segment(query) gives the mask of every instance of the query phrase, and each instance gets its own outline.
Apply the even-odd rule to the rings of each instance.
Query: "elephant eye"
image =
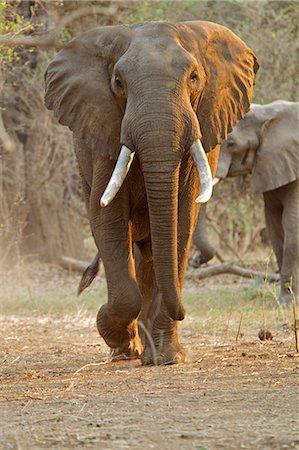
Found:
[[[123,98],[125,97],[126,93],[125,84],[121,76],[117,73],[116,72],[112,78],[111,85],[112,89],[116,96]]]
[[[197,82],[199,79],[198,75],[196,71],[192,71],[190,75],[190,78],[191,82]]]
[[[119,77],[115,77],[115,84],[119,89],[123,89],[123,84],[120,78]]]

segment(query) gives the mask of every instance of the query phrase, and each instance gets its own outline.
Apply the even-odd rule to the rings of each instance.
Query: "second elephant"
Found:
[[[299,103],[279,100],[265,105],[252,104],[250,110],[242,121],[237,124],[222,145],[216,176],[220,178],[240,176],[251,173],[251,183],[252,191],[263,193],[266,225],[271,242],[277,261],[281,277],[280,303],[287,306],[291,300],[287,287],[290,282],[294,292],[298,293],[299,251],[299,129],[298,123],[299,113]],[[205,239],[204,218],[198,221],[194,242],[202,255],[209,254],[205,262],[215,256],[215,251],[209,242]],[[197,255],[193,265],[200,263],[202,258]]]

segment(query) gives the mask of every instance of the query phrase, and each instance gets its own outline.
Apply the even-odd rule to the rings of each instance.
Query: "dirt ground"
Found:
[[[94,317],[88,313],[64,316],[60,319],[49,316],[27,317],[16,315],[2,315],[0,321],[0,448],[30,450],[49,448],[62,449],[85,448],[108,449],[208,449],[299,449],[299,403],[298,388],[299,358],[294,349],[293,336],[280,330],[271,341],[259,341],[255,333],[248,333],[234,345],[225,344],[208,333],[196,332],[191,326],[192,316],[182,330],[182,341],[188,350],[189,360],[184,366],[141,367],[138,360],[110,362],[104,342],[97,335]]]

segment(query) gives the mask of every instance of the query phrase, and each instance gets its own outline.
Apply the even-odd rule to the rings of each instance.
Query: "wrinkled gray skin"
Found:
[[[279,268],[281,279],[281,286],[280,301],[282,305],[290,305],[291,298],[285,286],[286,283],[292,283],[292,288],[297,296],[298,293],[299,251],[299,103],[279,100],[266,105],[253,104],[243,120],[236,125],[226,141],[222,143],[216,176],[220,178],[240,176],[251,173],[251,181],[252,191],[263,193],[266,225]],[[201,217],[197,224],[194,243],[199,248],[199,255],[195,256],[196,260],[190,263],[194,266],[202,259],[201,254],[205,255],[205,263],[215,255],[213,247],[206,238],[206,232],[204,228],[205,217]],[[197,235],[202,235],[201,240],[196,239]]]
[[[226,28],[207,22],[194,21],[182,23],[157,22],[124,26],[100,27],[89,31],[71,41],[51,62],[46,73],[46,106],[53,110],[60,123],[68,126],[73,131],[75,148],[85,191],[91,229],[104,266],[108,289],[108,302],[100,308],[97,318],[97,325],[99,332],[114,354],[141,355],[143,364],[184,362],[185,352],[178,339],[177,325],[185,313],[182,297],[182,288],[191,240],[198,213],[198,207],[195,200],[200,191],[199,179],[189,150],[195,140],[200,139],[208,156],[212,172],[215,173],[220,144],[232,127],[248,111],[253,92],[254,76],[257,66],[254,55],[241,40]],[[108,206],[102,208],[99,202],[108,184],[123,144],[135,153],[134,161],[120,189]],[[138,325],[140,319],[145,323],[154,345],[155,353],[147,340],[140,341]],[[79,289],[84,289],[96,273],[99,259],[96,257]]]

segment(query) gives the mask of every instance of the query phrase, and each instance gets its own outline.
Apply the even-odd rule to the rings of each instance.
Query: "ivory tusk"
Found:
[[[206,154],[200,140],[198,138],[190,148],[190,153],[194,160],[194,162],[197,168],[201,186],[201,191],[200,195],[196,199],[196,203],[205,203],[211,198],[213,186],[212,174],[211,171]]]
[[[112,174],[108,184],[102,196],[99,204],[103,207],[107,206],[114,198],[121,187],[123,183],[128,172],[134,157],[135,153],[133,152],[127,147],[123,145],[120,152],[119,156]]]

